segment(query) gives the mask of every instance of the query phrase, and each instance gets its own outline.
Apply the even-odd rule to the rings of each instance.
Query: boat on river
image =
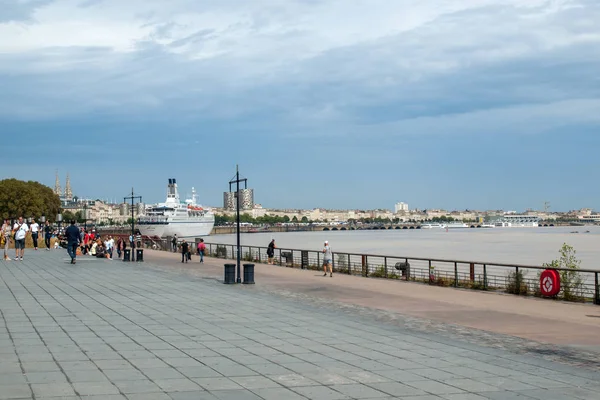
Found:
[[[192,239],[207,236],[211,233],[215,222],[214,213],[209,209],[203,207],[196,203],[196,193],[194,188],[192,188],[192,197],[184,202],[180,202],[176,179],[169,179],[166,201],[164,203],[160,203],[146,207],[144,211],[144,215],[139,217],[137,223],[141,234],[146,236],[166,238],[176,235],[180,239]]]

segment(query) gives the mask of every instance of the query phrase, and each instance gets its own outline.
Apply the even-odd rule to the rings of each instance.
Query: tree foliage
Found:
[[[13,219],[22,216],[26,218],[32,217],[37,219],[44,214],[48,220],[53,221],[60,210],[61,205],[59,197],[54,193],[52,189],[37,182],[31,181],[27,182],[15,179],[5,179],[0,182],[0,217]]]
[[[583,301],[584,299],[585,281],[579,272],[581,261],[576,258],[576,250],[571,246],[565,243],[564,244],[559,251],[560,257],[548,263],[544,263],[544,267],[552,269],[561,269],[559,273],[560,275],[562,299],[569,301]]]

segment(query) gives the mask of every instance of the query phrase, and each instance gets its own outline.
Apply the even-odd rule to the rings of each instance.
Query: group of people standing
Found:
[[[182,258],[182,263],[186,263],[191,260],[191,256],[192,252],[190,245],[185,239],[178,245],[176,237],[174,237],[173,247],[176,248],[179,246],[181,252]],[[206,246],[203,239],[200,239],[197,245],[197,254],[200,258],[200,263],[204,263],[204,259],[206,248]]]
[[[30,235],[33,241],[34,251],[38,250],[39,233],[43,231],[45,240],[46,250],[50,250],[52,236],[56,233],[47,220],[43,228],[32,218],[29,224],[20,216],[19,219],[13,224],[7,219],[4,220],[0,230],[0,244],[4,250],[4,260],[11,260],[8,254],[9,245],[14,241],[15,251],[15,260],[19,261],[23,261],[26,238]]]

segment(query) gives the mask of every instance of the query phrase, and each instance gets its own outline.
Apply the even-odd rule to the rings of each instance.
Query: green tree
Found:
[[[49,220],[53,221],[55,217],[60,211],[60,199],[56,196],[51,188],[34,181],[23,181],[15,179],[5,179],[0,182],[0,218],[16,218],[20,216],[27,218],[31,217],[38,218],[43,215]]]
[[[303,216],[301,220],[302,223],[308,223],[309,221],[307,217],[305,216]]]
[[[562,297],[564,300],[571,301],[582,301],[584,298],[584,280],[579,271],[581,262],[576,256],[576,250],[571,246],[566,243],[565,242],[559,251],[560,257],[552,262],[544,264],[544,267],[552,269],[564,269],[559,272],[560,276]]]
[[[63,217],[63,222],[65,223],[69,223],[69,221],[78,219],[76,214],[72,212],[67,210],[68,211],[63,211],[62,215]]]
[[[295,215],[292,219],[292,222],[297,223],[298,221],[297,215],[296,217]]]

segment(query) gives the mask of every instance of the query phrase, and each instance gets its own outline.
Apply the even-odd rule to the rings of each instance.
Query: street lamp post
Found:
[[[237,213],[236,212],[237,235],[237,276],[236,283],[241,283],[241,254],[240,231],[240,183],[244,182],[246,189],[247,187],[247,179],[240,179],[239,170],[239,166],[236,165],[236,174],[234,178],[229,182],[230,187],[229,191],[231,192],[232,186],[235,182],[236,186],[236,207]]]
[[[127,202],[127,200],[131,200],[131,216],[132,214],[131,221],[131,247],[132,249],[131,260],[134,261],[135,247],[135,228],[134,205],[134,200],[139,198],[139,202],[142,202],[142,197],[140,196],[135,196],[133,187],[132,189],[131,196],[125,197],[124,198],[124,202]]]
[[[88,217],[87,210],[87,200],[84,200],[84,216],[83,214],[84,220],[84,232],[87,231],[87,221]]]
[[[58,215],[57,213],[56,219],[58,226],[58,231],[57,236],[60,235],[61,231],[61,222],[62,224],[63,217],[61,213],[59,213]]]

